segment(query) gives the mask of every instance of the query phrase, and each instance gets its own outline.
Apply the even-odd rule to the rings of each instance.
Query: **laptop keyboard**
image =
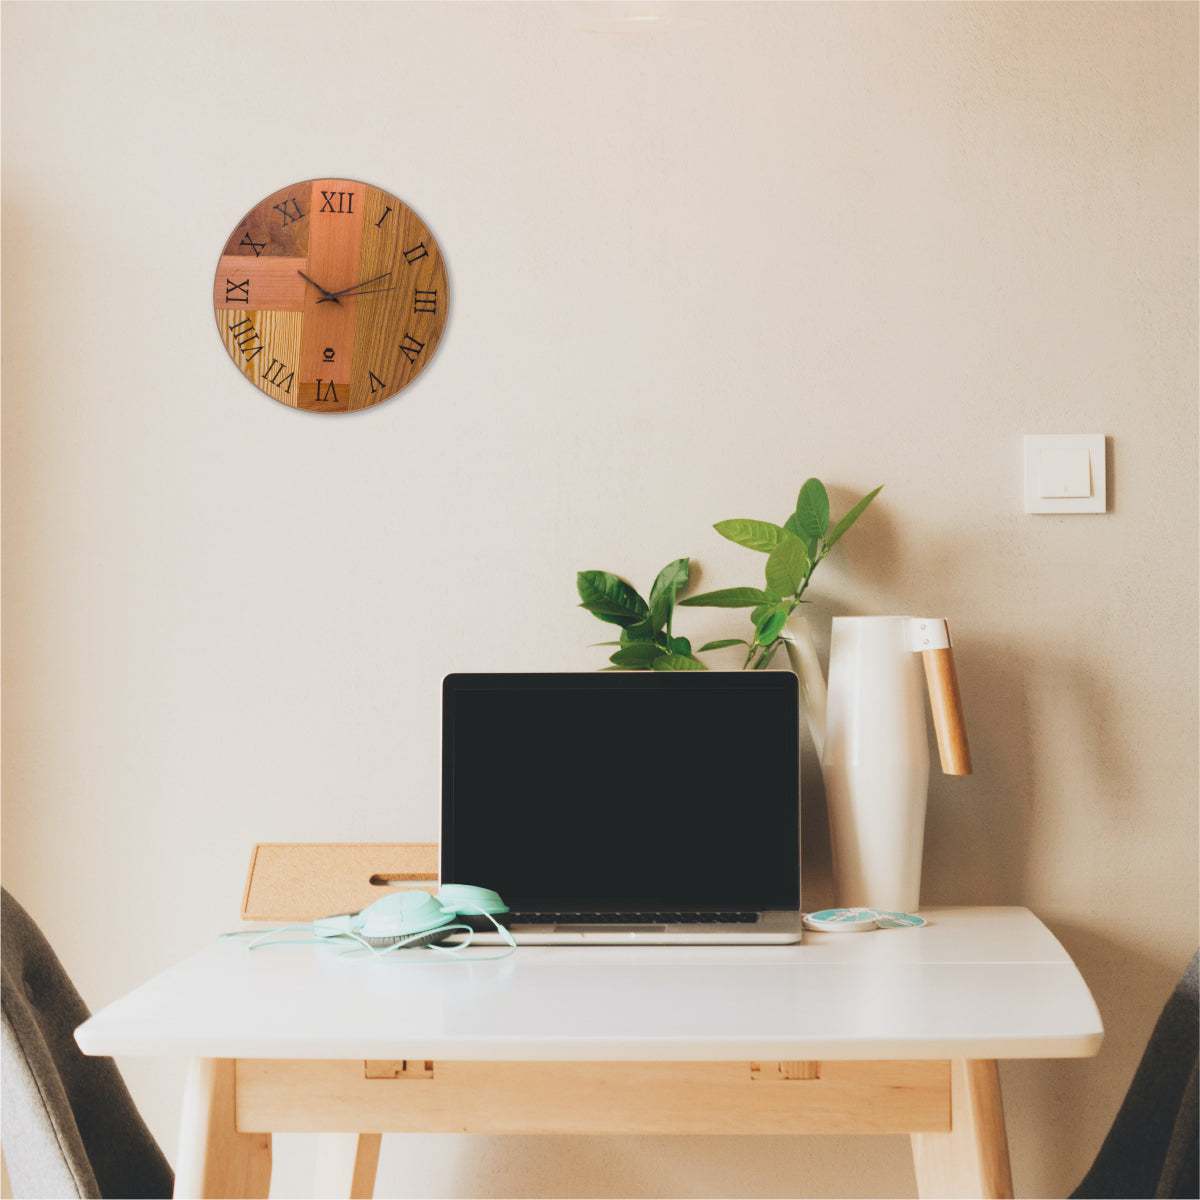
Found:
[[[539,912],[512,912],[513,924],[569,924],[573,925],[590,924],[698,924],[721,923],[753,923],[759,920],[758,912],[744,912],[698,913],[694,912],[624,913],[566,912],[551,913]]]

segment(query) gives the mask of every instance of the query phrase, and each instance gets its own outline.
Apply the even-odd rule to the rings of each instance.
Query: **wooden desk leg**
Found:
[[[372,1200],[381,1143],[381,1133],[324,1133],[319,1134],[313,1194],[319,1200]]]
[[[1007,1141],[996,1060],[953,1060],[951,1064],[951,1131],[947,1133],[913,1133],[911,1137],[920,1200],[965,1200],[970,1197],[991,1200],[1011,1200],[1013,1193]]]
[[[208,1200],[212,1198],[268,1198],[272,1161],[270,1133],[239,1133],[235,1125],[235,1083],[234,1060],[194,1058],[189,1062],[181,1119],[180,1138],[174,1195],[192,1200]]]

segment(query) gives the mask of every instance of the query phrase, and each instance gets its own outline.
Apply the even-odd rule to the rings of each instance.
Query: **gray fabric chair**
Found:
[[[1123,1103],[1091,1169],[1072,1196],[1072,1200],[1148,1200],[1160,1198],[1196,1198],[1200,1193],[1198,1161],[1198,1127],[1200,1123],[1197,1096],[1198,1032],[1200,1028],[1200,1000],[1198,996],[1198,954],[1192,960],[1161,1013]]]
[[[112,1058],[86,1057],[77,1047],[72,1033],[90,1014],[49,944],[28,914],[5,889],[0,889],[0,971],[2,987],[3,1029],[0,1089],[3,1123],[3,1148],[14,1197],[119,1197],[128,1200],[172,1196],[173,1172],[141,1117]]]

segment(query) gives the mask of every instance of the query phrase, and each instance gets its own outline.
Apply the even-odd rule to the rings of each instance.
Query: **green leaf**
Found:
[[[647,623],[654,632],[662,631],[667,625],[674,609],[674,590],[668,590],[659,595],[651,602],[650,613]]]
[[[819,479],[811,478],[804,483],[799,492],[795,513],[797,531],[806,542],[813,543],[826,536],[829,526],[830,515],[828,494],[824,485]]]
[[[784,528],[801,539],[809,556],[810,560],[816,561],[818,550],[818,539],[805,537],[800,527],[796,513],[792,513],[785,522]]]
[[[660,571],[653,584],[650,594],[650,605],[653,609],[656,600],[662,595],[679,589],[687,584],[690,572],[690,559],[685,557],[676,560],[669,564]]]
[[[739,587],[719,590],[689,597],[679,602],[680,606],[700,606],[734,608],[752,607],[764,603],[772,603],[779,598],[759,589],[747,587]]]
[[[687,583],[689,576],[689,558],[681,558],[669,564],[656,577],[650,593],[650,621],[655,630],[660,630],[669,624],[678,590]]]
[[[619,625],[631,625],[645,618],[649,611],[647,604],[635,590],[611,573],[600,571],[585,571],[577,573],[577,589],[582,601],[581,606],[602,620]]]
[[[766,645],[776,640],[785,625],[788,614],[787,610],[783,608],[777,608],[768,614],[756,631],[756,641],[761,645]]]
[[[735,645],[750,645],[743,639],[732,638],[730,639],[722,639],[710,642],[700,647],[699,651],[700,653],[712,650],[716,650]]]
[[[616,611],[607,611],[604,605],[598,603],[596,604],[581,604],[577,606],[585,609],[590,612],[599,619],[608,623],[619,625],[625,625],[625,618]]]
[[[641,642],[654,642],[656,638],[656,632],[650,620],[646,619],[624,627],[620,636],[620,645],[625,646]]]
[[[826,540],[826,548],[832,547],[848,530],[882,489],[882,484],[859,501],[837,524]]]
[[[680,636],[671,639],[669,645],[669,649],[672,653],[688,657],[692,657],[692,647],[688,638]]]
[[[812,564],[804,545],[799,539],[789,538],[774,549],[767,559],[765,574],[768,588],[781,595],[794,596],[800,591],[812,568]]]
[[[789,536],[788,531],[784,528],[769,522],[747,519],[732,519],[719,522],[713,528],[723,536],[738,544],[756,551],[768,553]]]
[[[612,654],[609,660],[613,665],[625,669],[649,669],[652,663],[663,654],[663,649],[653,642],[639,642],[626,647]]]
[[[674,670],[685,670],[689,671],[702,670],[708,670],[704,664],[693,658],[673,653],[669,653],[661,655],[652,662],[652,669],[657,671]]]

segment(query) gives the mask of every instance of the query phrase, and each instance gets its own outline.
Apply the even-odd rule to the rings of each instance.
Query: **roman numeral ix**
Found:
[[[225,303],[238,303],[249,304],[248,290],[250,282],[249,277],[240,283],[227,278],[225,290]]]

